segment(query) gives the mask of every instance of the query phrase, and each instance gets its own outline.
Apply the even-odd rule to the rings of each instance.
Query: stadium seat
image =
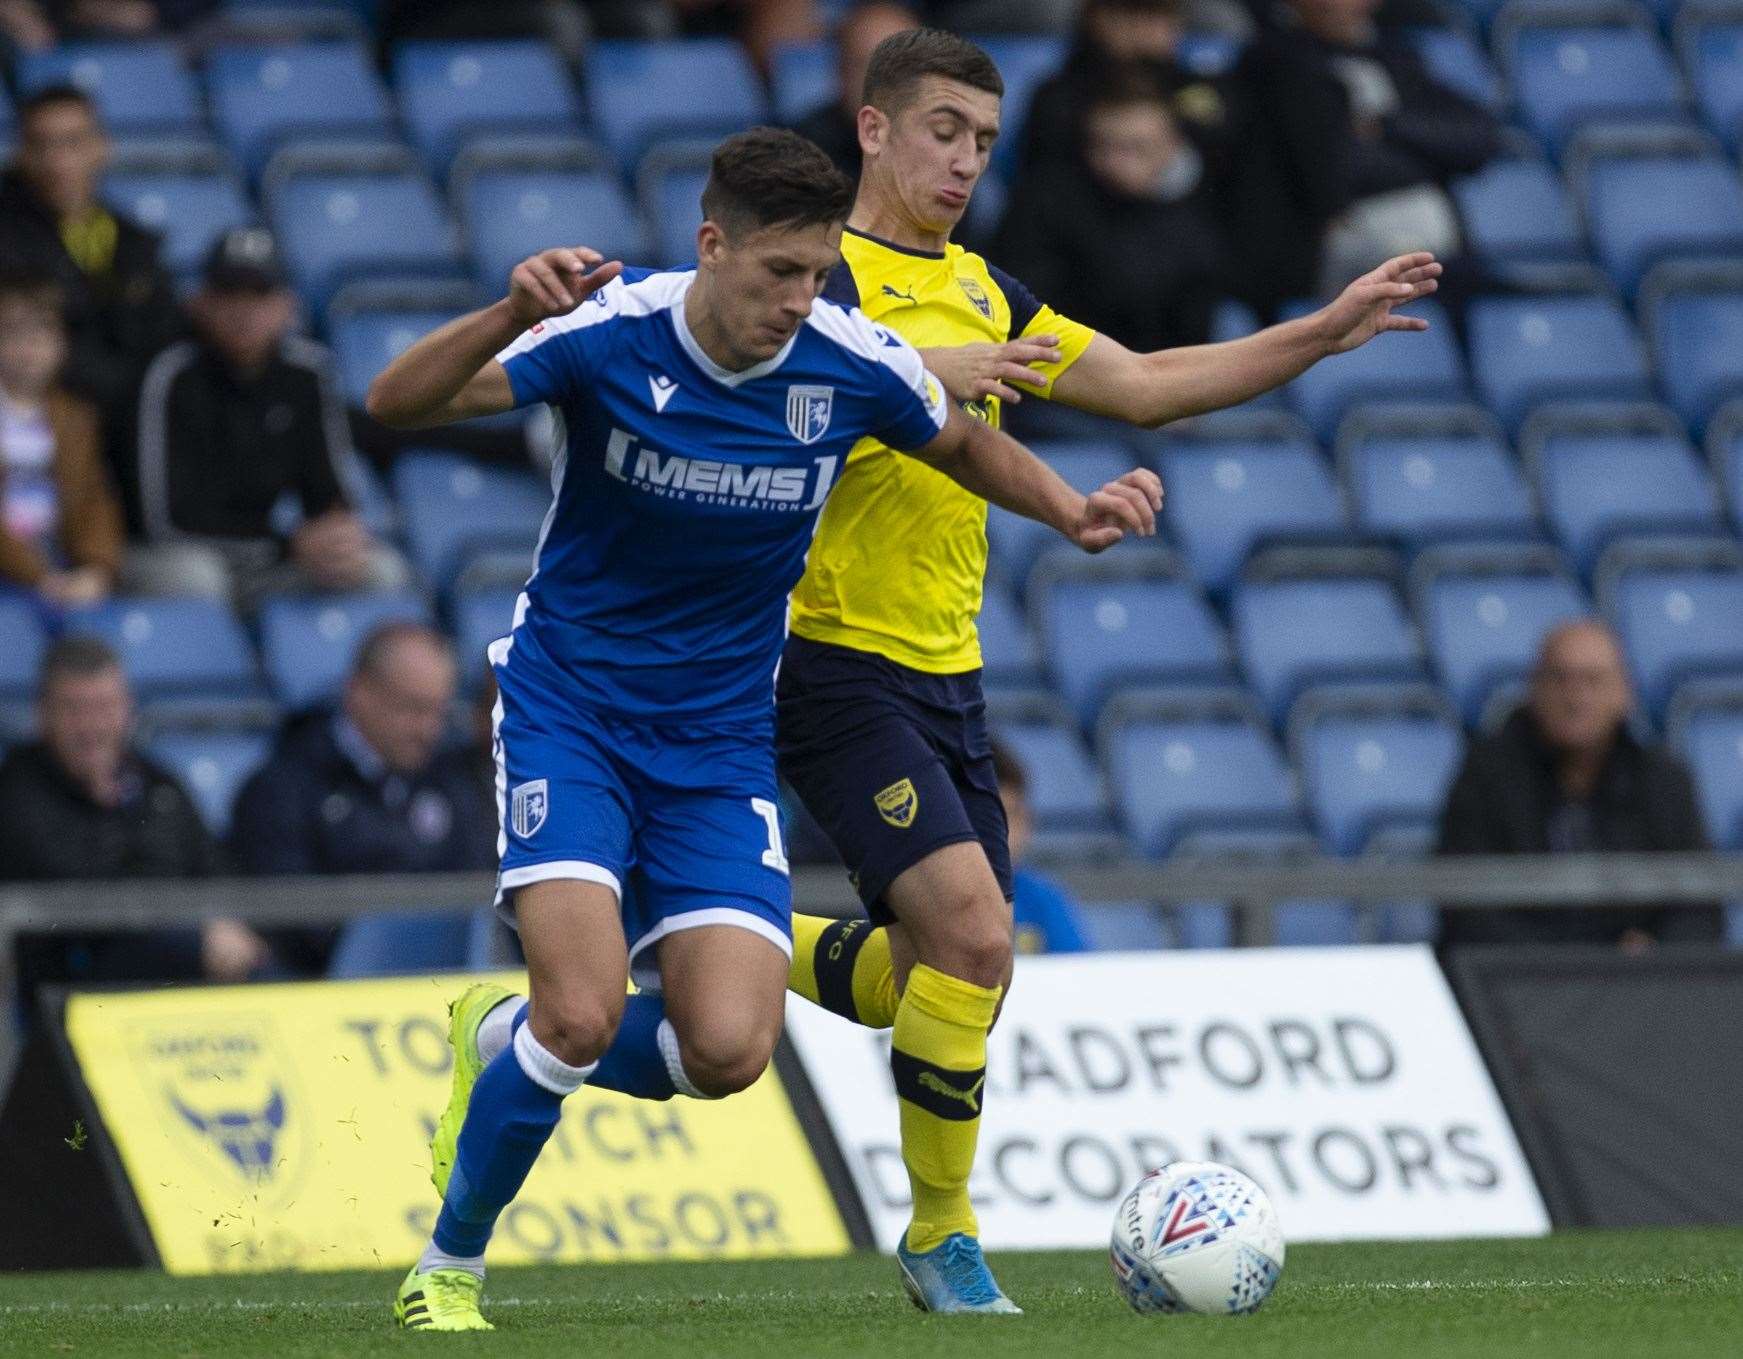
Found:
[[[0,597],[0,638],[5,638],[5,645],[0,647],[0,735],[25,729],[31,718],[30,710],[37,687],[38,669],[48,640],[41,613],[34,602],[21,598]]]
[[[1346,531],[1344,506],[1330,469],[1315,447],[1306,441],[1261,443],[1231,442],[1164,444],[1160,465],[1167,492],[1163,515],[1171,538],[1179,545],[1195,575],[1213,592],[1226,591],[1233,583],[1249,553],[1267,538],[1322,537]]]
[[[663,267],[693,264],[696,259],[696,233],[703,220],[699,201],[708,177],[707,160],[693,144],[679,144],[669,148],[655,147],[644,159],[637,178],[637,191],[644,218],[652,224],[654,256],[648,263]]]
[[[1494,162],[1479,173],[1456,182],[1452,189],[1466,229],[1467,244],[1473,253],[1494,264],[1579,261],[1585,257],[1582,230],[1572,202],[1560,177],[1547,163],[1537,160],[1508,159]]]
[[[1334,438],[1339,422],[1354,403],[1366,400],[1393,400],[1405,395],[1416,401],[1464,399],[1467,390],[1464,366],[1454,332],[1444,310],[1432,301],[1414,303],[1409,312],[1430,322],[1430,330],[1422,333],[1392,332],[1380,334],[1356,350],[1323,360],[1290,383],[1286,394],[1292,406],[1304,418],[1323,442]],[[1290,310],[1287,314],[1302,315],[1306,307]]]
[[[1581,124],[1601,120],[1675,115],[1683,109],[1682,87],[1673,62],[1655,36],[1643,26],[1526,24],[1517,32],[1509,56],[1514,87],[1522,119],[1546,144],[1558,149]]]
[[[452,319],[457,313],[445,310],[364,310],[329,319],[329,338],[337,360],[341,383],[347,400],[354,406],[362,407],[370,382],[396,357],[418,339]]]
[[[700,38],[677,42],[602,40],[589,44],[584,61],[587,98],[593,124],[621,164],[632,166],[653,141],[674,137],[709,138],[764,121],[763,92],[742,46],[726,38]]]
[[[1667,399],[1690,428],[1701,429],[1719,403],[1743,394],[1743,287],[1712,291],[1690,288],[1665,292],[1648,311],[1648,329],[1658,377]]]
[[[1629,656],[1639,694],[1651,713],[1662,714],[1677,682],[1689,676],[1717,671],[1743,671],[1743,572],[1663,569],[1623,570],[1609,602]]]
[[[173,43],[132,38],[124,42],[70,42],[20,58],[17,70],[19,92],[25,97],[48,85],[71,83],[93,98],[106,129],[113,134],[194,130],[202,123],[197,87]]]
[[[1170,941],[1165,927],[1162,909],[1154,902],[1124,901],[1084,903],[1079,915],[1090,948],[1095,951],[1112,952],[1153,950],[1167,946]]]
[[[229,700],[259,697],[262,689],[255,657],[246,635],[234,614],[222,604],[202,599],[133,599],[116,601],[70,615],[68,629],[100,636],[115,649],[137,697],[142,701],[193,699]]]
[[[1357,526],[1369,534],[1399,539],[1413,546],[1444,539],[1479,537],[1500,538],[1529,537],[1537,527],[1531,492],[1513,457],[1498,439],[1474,434],[1374,437],[1357,443],[1345,454]]]
[[[1734,850],[1743,849],[1743,711],[1701,711],[1692,716],[1679,734],[1681,752],[1692,767],[1709,836],[1716,847]]]
[[[162,262],[173,274],[186,277],[198,270],[214,241],[226,230],[254,221],[254,210],[239,183],[228,175],[171,173],[109,174],[104,183],[104,198],[142,225],[162,235]]]
[[[1358,942],[1358,911],[1351,903],[1340,901],[1288,901],[1275,904],[1272,915],[1273,941],[1278,947],[1331,947],[1352,945]]]
[[[1452,25],[1432,27],[1417,27],[1409,29],[1409,37],[1433,77],[1441,84],[1496,113],[1501,112],[1507,103],[1508,91],[1489,58],[1468,30]]]
[[[462,687],[467,693],[476,692],[488,663],[487,650],[490,644],[510,632],[520,586],[494,585],[460,593],[454,607],[454,634]]]
[[[400,112],[411,139],[437,173],[442,173],[466,138],[474,133],[528,130],[556,133],[579,130],[581,102],[555,50],[542,41],[413,41],[399,44],[394,51],[393,74]]]
[[[1242,668],[1275,722],[1281,720],[1290,704],[1307,685],[1325,681],[1415,679],[1422,669],[1417,640],[1395,592],[1381,581],[1309,579],[1242,585],[1234,594],[1232,612],[1234,634]]]
[[[524,550],[529,558],[552,500],[550,489],[535,476],[477,464],[459,455],[439,452],[404,453],[395,463],[392,473],[393,489],[402,512],[405,537],[413,562],[437,591],[445,591],[471,554],[497,549]]]
[[[983,679],[990,686],[1032,685],[1041,679],[1041,670],[1038,647],[1028,622],[1002,582],[990,578],[985,587],[977,628],[983,661]]]
[[[263,656],[270,686],[287,711],[301,711],[337,700],[358,647],[374,628],[392,621],[430,622],[429,610],[417,595],[388,592],[349,595],[284,597],[269,600],[261,610],[260,623]]]
[[[251,172],[258,172],[275,146],[292,139],[391,135],[394,120],[389,97],[362,44],[347,41],[297,44],[236,44],[217,47],[207,58],[207,84],[214,126],[231,151]]]
[[[1649,368],[1644,349],[1626,313],[1614,299],[1596,295],[1480,298],[1470,306],[1469,323],[1473,373],[1479,394],[1506,426],[1515,429],[1533,404],[1552,399],[1642,400],[1651,395]]]
[[[836,85],[836,56],[832,45],[824,42],[784,43],[774,48],[771,58],[771,95],[773,116],[785,125],[795,124],[819,105],[834,98]]]
[[[1534,456],[1545,519],[1581,572],[1591,571],[1601,550],[1611,538],[1632,533],[1711,532],[1720,528],[1721,514],[1716,491],[1704,465],[1683,438],[1666,434],[1550,434]]]
[[[639,263],[648,259],[642,225],[631,202],[618,180],[603,171],[530,171],[486,170],[468,178],[462,201],[462,220],[469,244],[474,276],[490,296],[506,290],[508,275],[521,260],[562,240],[583,240],[607,258]]]
[[[1136,845],[1147,855],[1166,856],[1182,836],[1199,827],[1242,825],[1293,828],[1301,823],[1295,784],[1286,761],[1270,737],[1250,723],[1228,720],[1138,721],[1116,727],[1105,736],[1104,754],[1117,809]]]
[[[1164,908],[1164,920],[1177,947],[1188,949],[1213,949],[1234,947],[1236,941],[1236,924],[1233,910],[1226,903],[1210,902],[1187,902]]]
[[[1467,723],[1475,725],[1496,686],[1524,678],[1534,664],[1544,636],[1554,625],[1589,615],[1591,607],[1575,583],[1564,576],[1544,575],[1444,575],[1432,580],[1425,592],[1423,624],[1434,666],[1452,700]]]
[[[383,912],[358,916],[344,925],[329,964],[328,975],[334,978],[423,974],[467,967],[473,935],[473,914],[453,911],[426,912]]]
[[[1038,830],[1103,830],[1111,823],[1100,774],[1077,732],[1064,723],[1027,720],[996,724],[994,734],[1022,766],[1027,779],[1026,800]]]
[[[1743,187],[1734,168],[1718,156],[1597,156],[1586,169],[1586,211],[1592,239],[1600,261],[1621,290],[1631,295],[1648,266],[1668,258],[1743,254]]]
[[[1046,660],[1058,692],[1082,723],[1088,726],[1113,687],[1123,684],[1214,683],[1229,679],[1228,655],[1219,623],[1192,583],[1169,580],[1065,579],[1049,586],[1037,605],[1046,644]]]
[[[1743,22],[1737,22],[1735,13],[1727,23],[1722,14],[1710,22],[1702,22],[1694,5],[1685,10],[1694,21],[1685,32],[1681,43],[1683,64],[1691,83],[1693,94],[1704,122],[1734,153],[1743,138]]]
[[[1462,735],[1451,723],[1420,715],[1372,715],[1330,714],[1310,723],[1300,737],[1299,754],[1306,800],[1328,853],[1347,856],[1361,852],[1374,830],[1392,822],[1433,820],[1462,756]]]
[[[408,173],[381,174],[306,174],[291,177],[270,196],[271,213],[294,283],[310,303],[320,309],[339,285],[356,278],[394,275],[452,277],[461,264],[452,228],[432,185],[420,175]]]
[[[250,775],[265,762],[273,746],[272,734],[261,731],[225,730],[199,731],[172,731],[155,737],[147,746],[147,755],[177,777],[193,799],[207,828],[219,839],[227,835],[236,796]]]
[[[1042,553],[1063,542],[1054,529],[994,506],[989,508],[986,530],[991,553],[1004,573],[1024,589],[1031,570]],[[1086,494],[1132,470],[1136,460],[1128,449],[1100,444],[1034,442],[1034,451],[1073,487]]]

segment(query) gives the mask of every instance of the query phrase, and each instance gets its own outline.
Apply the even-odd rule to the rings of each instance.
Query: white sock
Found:
[[[490,1010],[481,1022],[477,1034],[477,1046],[481,1062],[486,1065],[507,1048],[512,1037],[512,1023],[514,1016],[525,1001],[524,997],[516,995],[504,1000]]]
[[[513,1049],[518,1064],[529,1079],[557,1096],[566,1096],[581,1087],[597,1066],[597,1061],[581,1067],[569,1065],[543,1047],[534,1037],[530,1023],[523,1023],[513,1037]]]
[[[677,1092],[692,1098],[703,1099],[714,1098],[704,1094],[691,1082],[683,1068],[679,1043],[674,1029],[669,1020],[663,1018],[657,1029],[657,1043],[669,1075]]]
[[[418,1272],[424,1273],[434,1269],[457,1269],[467,1271],[483,1279],[485,1272],[485,1257],[481,1255],[474,1257],[457,1257],[446,1254],[440,1250],[432,1239],[421,1254],[416,1267]]]

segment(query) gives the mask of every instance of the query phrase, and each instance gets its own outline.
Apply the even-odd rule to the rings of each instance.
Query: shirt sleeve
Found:
[[[1013,276],[988,264],[988,272],[1005,297],[1011,313],[1009,339],[1019,339],[1042,335],[1054,335],[1061,355],[1059,362],[1032,365],[1036,371],[1054,379],[1071,367],[1085,352],[1097,333],[1092,329],[1063,315],[1039,300],[1027,286]],[[1033,393],[1043,397],[1051,397],[1052,384]]]
[[[508,376],[516,408],[542,403],[559,404],[587,392],[612,333],[623,302],[625,282],[621,275],[567,314],[534,325],[496,355]]]
[[[945,426],[948,408],[942,384],[926,370],[917,350],[886,327],[871,323],[880,340],[876,358],[878,387],[877,408],[880,423],[869,432],[892,448],[910,450],[928,445]]]

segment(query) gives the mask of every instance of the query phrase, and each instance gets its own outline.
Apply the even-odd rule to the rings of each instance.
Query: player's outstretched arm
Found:
[[[521,262],[511,273],[509,295],[491,306],[455,319],[420,339],[395,358],[370,386],[365,407],[373,418],[394,428],[422,428],[508,411],[516,404],[507,373],[494,356],[534,324],[570,312],[622,271],[621,262],[604,262],[601,254],[584,246],[546,250]]]
[[[1384,331],[1425,331],[1428,323],[1421,318],[1395,314],[1395,308],[1435,292],[1442,267],[1429,253],[1400,255],[1352,283],[1338,298],[1312,314],[1234,341],[1136,354],[1099,333],[1075,363],[1053,381],[1054,401],[1148,427],[1242,403],[1286,383],[1326,357],[1354,349]]]
[[[1114,545],[1128,534],[1153,536],[1163,493],[1159,478],[1147,469],[1136,469],[1085,497],[1024,446],[952,405],[944,428],[932,442],[912,453],[971,492],[1003,508],[1052,527],[1086,551],[1094,554]]]

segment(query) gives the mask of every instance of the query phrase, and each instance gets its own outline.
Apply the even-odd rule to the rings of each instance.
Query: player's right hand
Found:
[[[1113,546],[1130,532],[1142,537],[1154,536],[1156,529],[1156,517],[1163,502],[1163,489],[1159,476],[1147,469],[1135,469],[1086,496],[1083,513],[1072,537],[1084,551],[1094,554]]]
[[[991,396],[1010,403],[1021,402],[1021,392],[1011,384],[1024,383],[1031,389],[1046,389],[1050,378],[1032,368],[1033,363],[1057,363],[1061,357],[1056,336],[1043,335],[999,344],[981,343],[941,348],[927,348],[920,351],[924,363],[954,400],[964,404]]]
[[[511,272],[508,298],[514,317],[526,327],[568,313],[622,272],[622,261],[606,262],[599,252],[584,246],[550,248],[524,260]]]

